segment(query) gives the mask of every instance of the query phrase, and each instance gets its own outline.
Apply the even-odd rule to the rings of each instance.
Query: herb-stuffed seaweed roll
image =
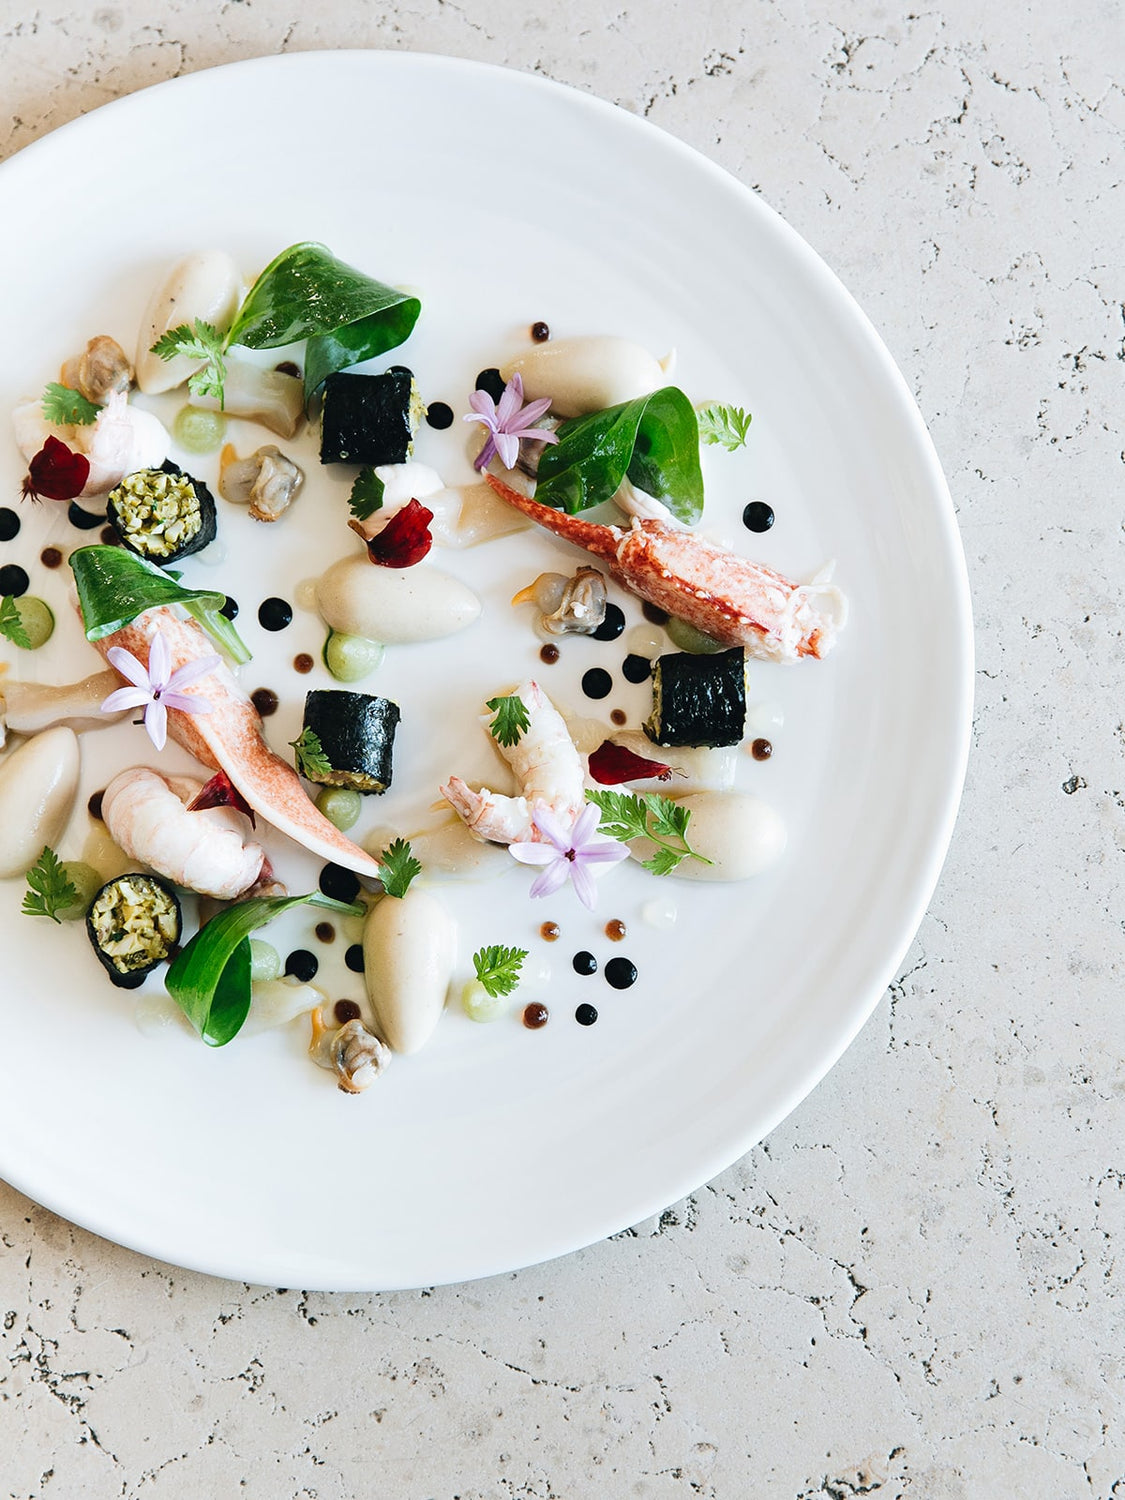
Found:
[[[744,738],[746,711],[746,661],[744,648],[738,647],[710,655],[675,653],[659,656],[653,667],[653,712],[643,726],[647,736],[657,744],[682,747],[711,747],[736,745]]]
[[[410,371],[397,368],[380,375],[333,373],[325,380],[322,409],[320,461],[325,464],[339,462],[370,466],[405,463],[413,452],[413,437],[425,409]]]
[[[157,877],[130,872],[107,883],[95,895],[86,917],[87,932],[98,958],[116,986],[130,989],[139,986],[154,968],[169,957],[181,935],[181,915],[179,903],[172,886]]]
[[[382,794],[392,782],[394,737],[401,716],[398,705],[382,697],[343,690],[312,690],[305,697],[304,732],[315,735],[327,769],[320,763],[307,778],[323,785],[348,787],[363,793]]]
[[[201,550],[215,539],[217,526],[216,504],[207,486],[167,459],[160,468],[142,469],[126,476],[107,498],[107,517],[125,548],[161,566],[172,563]]]

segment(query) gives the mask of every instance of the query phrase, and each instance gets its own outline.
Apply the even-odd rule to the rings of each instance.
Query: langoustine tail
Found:
[[[603,559],[612,565],[616,562],[617,550],[624,535],[618,528],[582,520],[574,516],[544,505],[520,493],[491,474],[485,473],[484,478],[494,492],[511,505],[555,535]]]

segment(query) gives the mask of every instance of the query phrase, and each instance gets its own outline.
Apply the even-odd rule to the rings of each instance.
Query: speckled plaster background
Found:
[[[1121,1249],[1125,1218],[1123,962],[1125,958],[1125,696],[1122,692],[1125,313],[1125,10],[1112,0],[994,6],[963,0],[913,7],[825,0],[535,4],[257,0],[223,4],[0,3],[0,156],[131,89],[241,56],[348,45],[440,51],[531,69],[613,99],[689,141],[757,189],[829,260],[881,329],[931,425],[960,512],[979,629],[977,732],[963,811],[939,891],[901,974],[857,1043],[815,1094],[751,1156],[658,1220],[557,1263],[485,1283],[398,1295],[314,1295],[224,1283],[152,1263],[74,1229],[0,1184],[0,1494],[18,1500],[198,1497],[436,1500],[729,1497],[739,1500],[1001,1500],[1107,1500],[1125,1495]],[[84,204],[75,163],[77,227],[97,234],[97,203]]]

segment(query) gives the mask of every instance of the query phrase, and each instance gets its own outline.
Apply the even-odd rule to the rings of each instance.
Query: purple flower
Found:
[[[541,398],[523,406],[523,386],[521,373],[515,372],[506,386],[497,405],[487,391],[475,390],[468,399],[473,411],[462,418],[467,422],[481,422],[489,431],[489,437],[474,463],[474,468],[480,472],[497,453],[506,469],[512,469],[517,462],[520,438],[527,437],[547,443],[558,442],[556,433],[534,425],[550,410],[550,398]]]
[[[521,863],[544,867],[531,886],[530,895],[535,898],[556,892],[570,877],[579,900],[589,909],[593,909],[596,897],[596,883],[590,866],[602,863],[614,863],[628,857],[629,851],[624,844],[596,832],[601,812],[592,804],[587,804],[569,831],[544,803],[536,802],[533,808],[533,824],[544,837],[544,842],[520,842],[509,845],[509,852]]]
[[[167,707],[189,714],[211,712],[211,703],[206,699],[181,693],[179,689],[204,675],[221,663],[217,654],[199,658],[171,673],[171,648],[158,628],[151,637],[147,668],[133,653],[121,647],[111,647],[106,654],[110,665],[134,686],[119,688],[109,695],[100,706],[101,712],[112,713],[145,705],[144,724],[156,749],[163,750],[167,737]]]

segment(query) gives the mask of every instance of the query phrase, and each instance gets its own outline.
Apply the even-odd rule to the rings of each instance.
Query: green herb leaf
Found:
[[[204,362],[202,368],[191,375],[187,382],[189,391],[196,395],[214,397],[223,409],[225,398],[224,390],[226,373],[224,354],[224,341],[212,324],[197,318],[190,324],[182,324],[164,334],[150,349],[166,362],[179,355]]]
[[[330,774],[333,768],[324,751],[319,737],[311,727],[305,727],[297,739],[289,743],[295,752],[296,767],[300,774],[311,780],[316,781]]]
[[[493,711],[494,716],[489,726],[490,733],[502,746],[510,747],[516,744],[529,727],[529,718],[526,706],[517,694],[488,700],[486,706]]]
[[[482,948],[475,953],[472,959],[477,979],[490,996],[498,998],[508,995],[517,987],[523,960],[529,955],[526,950],[495,945]]]
[[[221,612],[227,597],[222,592],[184,588],[174,577],[154,564],[120,547],[94,545],[73,551],[68,560],[74,574],[87,638],[93,643],[120,629],[152,607],[178,604],[184,607],[237,664],[247,663],[252,656],[230,621]]]
[[[397,347],[411,334],[422,307],[418,299],[388,286],[336,258],[325,246],[314,242],[301,242],[283,250],[259,276],[242,305],[226,338],[227,347],[237,344],[256,349],[272,348],[308,339],[304,364],[306,402],[329,375]]]
[[[96,421],[102,408],[89,400],[78,391],[57,382],[50,382],[46,387],[41,403],[43,414],[46,420],[57,425],[89,425]]]
[[[21,617],[16,599],[12,596],[1,596],[0,601],[0,633],[18,647],[25,650],[31,650],[31,642]]]
[[[745,445],[752,418],[751,414],[739,407],[712,403],[697,410],[700,440],[709,444],[720,444],[732,452]]]
[[[363,915],[363,906],[338,902],[317,893],[281,898],[254,898],[230,906],[213,918],[186,944],[171,965],[166,976],[166,988],[205,1042],[215,1047],[228,1043],[241,1029],[251,1004],[250,933],[284,912],[306,903],[348,915]]]
[[[699,459],[699,431],[695,412],[684,392],[671,386],[622,404],[563,423],[558,429],[559,443],[546,449],[540,458],[535,500],[573,514],[612,498],[626,477],[642,491],[663,501],[678,519],[690,525],[700,518],[703,507],[703,485]]]
[[[353,516],[361,521],[367,519],[382,507],[385,487],[383,482],[371,467],[364,467],[360,471],[352,487],[349,500],[349,507]]]
[[[405,895],[413,879],[421,873],[422,865],[413,855],[410,842],[400,838],[393,841],[379,857],[380,871],[379,878],[387,894],[400,899]]]
[[[686,836],[691,816],[691,809],[657,793],[635,794],[588,789],[586,799],[599,808],[602,814],[598,829],[609,836],[626,842],[636,838],[646,838],[658,846],[656,852],[641,864],[657,876],[671,873],[684,858],[694,858],[707,865],[713,862],[692,850]]]
[[[24,896],[21,910],[24,914],[47,916],[59,923],[58,912],[77,905],[80,898],[77,890],[68,877],[54,850],[45,845],[37,862],[27,873],[26,879],[30,889]]]

